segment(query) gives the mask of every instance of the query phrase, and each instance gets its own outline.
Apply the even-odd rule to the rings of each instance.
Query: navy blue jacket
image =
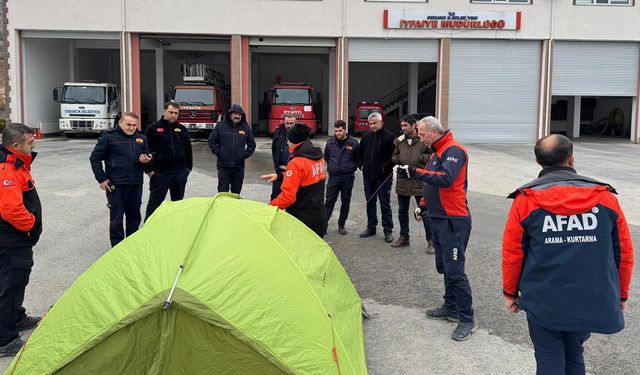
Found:
[[[137,131],[133,135],[127,136],[119,127],[104,132],[100,137],[90,156],[91,166],[96,180],[100,183],[108,179],[113,184],[132,185],[143,184],[143,172],[151,171],[151,162],[146,165],[139,162],[140,154],[149,154],[148,142],[146,136]]]
[[[282,178],[282,174],[286,170],[286,166],[289,160],[290,155],[287,140],[287,130],[283,123],[276,130],[273,137],[272,144],[272,155],[274,167],[275,172],[278,174],[280,181]]]
[[[255,150],[256,144],[250,127],[247,123],[245,113],[239,105],[232,105],[227,113],[225,120],[214,128],[208,140],[208,144],[211,150],[217,157],[217,167],[244,167],[245,163],[245,159],[249,158]],[[229,117],[230,112],[242,113],[242,119],[237,125],[233,125]]]
[[[342,148],[339,147],[337,138],[334,136],[328,139],[324,151],[324,158],[327,163],[327,166],[329,175],[340,176],[353,175],[357,168],[357,155],[359,144],[357,140],[350,136],[347,137]]]

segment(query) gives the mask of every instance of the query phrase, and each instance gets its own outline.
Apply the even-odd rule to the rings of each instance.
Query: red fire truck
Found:
[[[351,118],[351,126],[350,133],[354,135],[361,134],[369,130],[368,117],[371,113],[376,112],[380,113],[384,122],[384,118],[383,109],[382,105],[377,102],[369,103],[365,102],[361,102],[357,104],[356,109],[354,114]]]
[[[205,64],[183,64],[181,67],[184,85],[176,85],[173,98],[179,105],[180,109],[178,121],[186,127],[193,134],[208,135],[218,123],[223,121],[229,106],[228,97],[223,89],[225,87],[224,80],[224,76],[220,73],[215,71]]]
[[[313,87],[308,83],[278,83],[269,90],[269,99],[270,109],[268,119],[269,134],[273,134],[278,126],[283,122],[284,117],[295,117],[297,123],[303,123],[309,127],[312,135],[316,133],[317,125],[314,103],[314,94]]]

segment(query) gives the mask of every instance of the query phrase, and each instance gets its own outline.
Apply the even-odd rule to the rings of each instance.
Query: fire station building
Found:
[[[159,119],[163,103],[171,98],[176,86],[183,83],[181,64],[207,64],[224,79],[230,102],[242,104],[256,133],[268,133],[269,95],[274,85],[284,82],[304,83],[313,87],[312,102],[320,133],[332,133],[334,120],[354,121],[357,103],[381,103],[386,124],[393,128],[403,114],[434,114],[464,143],[508,143],[533,142],[544,135],[557,132],[573,137],[623,137],[637,144],[639,139],[638,98],[640,94],[640,5],[633,0],[348,0],[114,0],[50,1],[28,0],[4,0],[5,47],[8,53],[7,110],[10,118],[41,129],[44,134],[59,132],[60,104],[52,99],[52,90],[66,83],[86,80],[118,84],[122,109],[138,112],[146,123]]]

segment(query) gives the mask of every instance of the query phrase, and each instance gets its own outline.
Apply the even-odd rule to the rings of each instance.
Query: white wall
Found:
[[[60,116],[60,104],[52,100],[52,90],[63,85],[70,77],[69,63],[70,65],[69,41],[57,39],[24,39],[24,46],[24,96],[25,122],[28,126],[37,127],[43,122],[43,133],[50,133],[59,131],[57,122]]]

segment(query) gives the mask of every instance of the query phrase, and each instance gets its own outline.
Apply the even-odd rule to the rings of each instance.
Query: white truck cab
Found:
[[[115,84],[109,83],[85,82],[66,82],[63,87],[54,89],[53,94],[54,100],[61,103],[59,125],[60,131],[69,137],[82,133],[99,133],[115,127],[119,121],[120,105],[120,89]]]

